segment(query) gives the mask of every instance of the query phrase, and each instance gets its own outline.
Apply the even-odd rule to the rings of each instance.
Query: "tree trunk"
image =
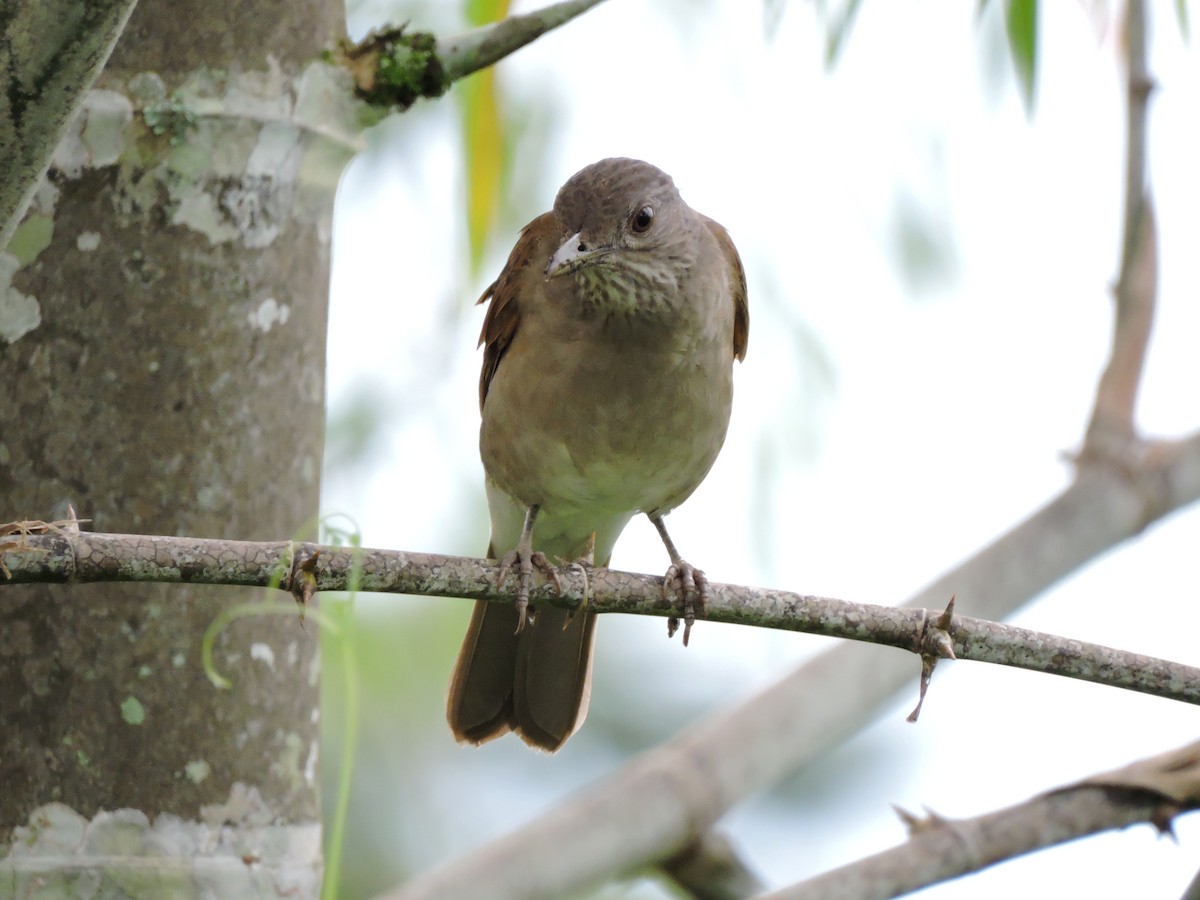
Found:
[[[141,0],[0,263],[0,519],[64,518],[69,503],[98,530],[254,539],[313,536],[322,453],[324,349],[332,192],[347,152],[297,124],[303,67],[342,31],[342,7],[317,0],[188,4]],[[56,896],[312,896],[319,888],[321,869],[317,766],[317,634],[292,616],[241,618],[216,640],[216,665],[233,682],[231,691],[215,690],[200,665],[201,636],[223,607],[255,598],[238,589],[123,585],[9,588],[0,605],[0,844],[1,896],[46,892]]]

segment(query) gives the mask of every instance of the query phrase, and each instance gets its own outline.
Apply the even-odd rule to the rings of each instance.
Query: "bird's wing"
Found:
[[[744,360],[748,342],[749,316],[746,278],[744,268],[733,241],[725,228],[713,220],[705,217],[705,221],[727,259],[734,273],[732,289],[734,309],[734,327],[733,336],[735,357],[739,360]]]
[[[557,245],[555,241],[563,230],[553,212],[548,212],[535,219],[524,228],[499,277],[485,291],[477,303],[491,301],[486,312],[479,341],[484,348],[479,394],[481,410],[490,384],[519,326],[521,311],[521,296],[531,285],[533,281],[543,279],[545,267]]]

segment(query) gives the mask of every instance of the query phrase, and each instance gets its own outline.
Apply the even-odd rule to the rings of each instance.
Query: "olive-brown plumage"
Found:
[[[479,301],[489,301],[481,337],[484,355],[480,384],[481,442],[492,533],[489,555],[513,564],[527,598],[530,567],[542,559],[578,560],[594,545],[594,562],[606,566],[619,533],[636,513],[645,512],[660,530],[672,560],[668,576],[686,603],[694,607],[706,584],[703,574],[681,559],[668,538],[661,518],[688,498],[707,474],[723,443],[732,403],[732,363],[745,355],[748,327],[745,273],[726,229],[684,204],[669,176],[645,162],[607,158],[580,171],[559,190],[553,209],[525,227],[502,272]],[[458,740],[479,744],[513,730],[532,746],[554,752],[581,723],[587,708],[595,614],[585,612],[570,619],[562,609],[542,608],[526,627],[524,608],[478,602],[452,677],[447,717]]]

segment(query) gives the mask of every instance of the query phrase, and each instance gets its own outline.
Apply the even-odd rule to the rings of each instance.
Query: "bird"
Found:
[[[478,301],[487,305],[479,343],[484,348],[480,385],[480,448],[491,527],[489,558],[500,559],[499,583],[514,571],[518,580],[515,605],[477,601],[451,678],[446,717],[457,741],[478,745],[513,731],[531,747],[553,753],[580,727],[588,709],[596,614],[549,607],[528,610],[533,568],[543,569],[557,588],[559,584],[551,558],[607,566],[619,534],[636,514],[646,514],[658,531],[671,561],[663,585],[681,601],[687,638],[693,617],[708,595],[708,578],[678,553],[663,522],[703,481],[724,443],[732,405],[734,361],[745,359],[749,325],[746,278],[739,255],[725,227],[688,207],[669,175],[644,160],[611,157],[584,167],[561,186],[551,209],[524,227],[502,270]]]

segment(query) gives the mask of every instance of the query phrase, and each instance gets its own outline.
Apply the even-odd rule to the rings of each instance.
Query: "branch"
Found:
[[[440,97],[453,82],[493,64],[597,5],[601,0],[567,0],[530,13],[512,16],[460,35],[439,39],[427,32],[411,31],[402,26],[373,30],[360,42],[343,41],[330,58],[349,70],[354,78],[358,96],[380,112],[406,110],[419,99]]]
[[[472,558],[320,545],[306,542],[255,542],[179,537],[79,532],[66,523],[20,522],[0,526],[0,575],[10,584],[121,582],[197,583],[280,588],[304,600],[316,591],[351,590],[461,598],[512,603],[515,597],[496,584],[498,568],[490,562]],[[914,608],[898,608],[712,582],[706,620],[789,630],[890,646],[919,655],[928,665],[943,657],[981,661],[1044,672],[1200,704],[1200,669],[1097,645],[979,619]],[[662,577],[568,565],[558,571],[563,594],[559,595],[544,575],[531,595],[532,602],[576,609],[586,602],[591,612],[669,617],[679,613],[664,597]]]
[[[860,900],[883,900],[983,869],[996,863],[1092,834],[1144,822],[1152,823],[1160,832],[1169,832],[1175,815],[1200,807],[1200,741],[1041,795],[1018,805],[973,819],[949,820],[932,813],[923,819],[901,812],[909,826],[910,838],[905,844],[828,872],[807,881],[763,896],[762,900],[821,900],[850,897]]]
[[[1181,900],[1200,900],[1200,873],[1196,874],[1181,896]]]
[[[661,864],[661,871],[689,896],[698,900],[735,900],[762,893],[765,888],[740,857],[730,841],[722,834],[709,830],[677,855]]]
[[[447,76],[452,82],[495,63],[551,30],[560,26],[597,5],[603,0],[566,0],[531,13],[513,16],[463,34],[438,41],[438,49]]]
[[[1127,126],[1123,226],[1120,269],[1114,290],[1115,314],[1110,357],[1098,385],[1093,410],[1080,456],[1082,462],[1113,460],[1124,463],[1137,448],[1135,421],[1136,401],[1154,317],[1157,289],[1157,240],[1154,210],[1146,183],[1146,125],[1148,101],[1153,84],[1146,65],[1146,26],[1143,0],[1131,0],[1127,5],[1126,35],[1127,43]]]
[[[0,160],[4,160],[5,174],[0,180],[0,251],[6,248],[48,166],[53,151],[64,134],[83,97],[106,62],[137,0],[94,0],[85,4],[74,0],[39,0],[8,5],[0,18]]]

